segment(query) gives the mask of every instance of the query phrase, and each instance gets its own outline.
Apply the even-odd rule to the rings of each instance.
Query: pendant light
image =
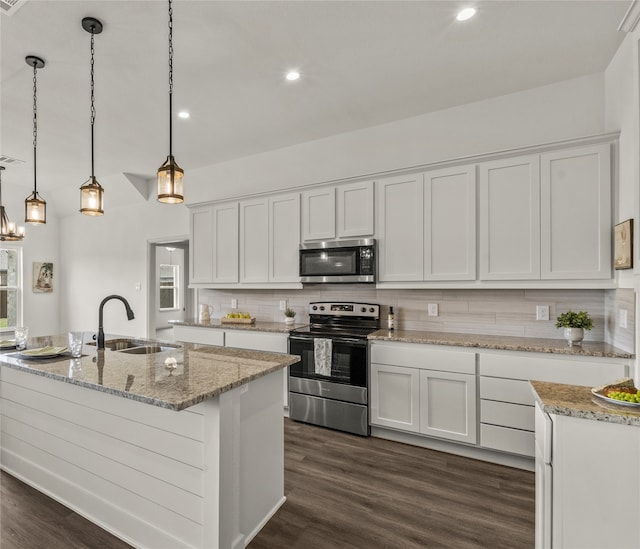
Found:
[[[25,199],[25,222],[32,224],[46,224],[46,201],[41,198],[37,191],[37,69],[41,69],[45,66],[45,62],[41,58],[34,56],[28,56],[24,59],[28,65],[33,67],[33,158],[34,188],[33,193]]]
[[[158,169],[157,176],[157,200],[163,203],[175,204],[184,202],[183,191],[183,178],[184,172],[177,164],[172,154],[172,103],[173,81],[173,50],[172,35],[173,31],[172,0],[168,0],[169,12],[169,21],[168,25],[169,29],[169,154],[165,163]]]
[[[91,34],[90,49],[91,58],[90,67],[91,126],[91,175],[88,181],[81,186],[81,203],[80,212],[86,215],[99,216],[104,214],[103,205],[103,188],[96,179],[94,173],[94,142],[95,104],[94,63],[94,35],[102,32],[103,27],[100,21],[91,17],[82,18],[82,25],[83,29]]]
[[[16,227],[15,223],[11,222],[8,217],[2,202],[2,193],[1,176],[6,167],[0,165],[0,241],[21,241],[24,237],[24,227]]]

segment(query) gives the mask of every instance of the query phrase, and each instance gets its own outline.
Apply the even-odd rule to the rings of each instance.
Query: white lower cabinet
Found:
[[[371,374],[370,421],[372,425],[392,428],[404,431],[475,444],[477,438],[475,352],[435,349],[421,344],[387,343],[372,342],[371,347]]]
[[[534,430],[534,396],[528,381],[533,380],[589,386],[597,386],[610,382],[628,375],[628,364],[623,360],[567,356],[504,351],[479,353],[480,445],[485,448],[531,457],[535,455]]]
[[[640,539],[640,489],[640,467],[640,427],[546,413],[536,405],[536,549],[601,549],[606,548],[625,549],[638,548]]]

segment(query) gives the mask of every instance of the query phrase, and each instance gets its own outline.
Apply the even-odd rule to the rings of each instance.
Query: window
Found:
[[[2,249],[0,249],[0,331],[12,330],[21,323],[22,315],[22,293],[21,258],[21,248],[18,247],[14,248],[9,247],[3,243]]]
[[[161,264],[159,267],[159,302],[161,311],[170,310],[174,310],[179,308],[179,265],[171,265]]]

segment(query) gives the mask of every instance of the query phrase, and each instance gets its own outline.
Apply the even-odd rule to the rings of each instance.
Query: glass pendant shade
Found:
[[[92,175],[89,180],[80,187],[81,193],[81,203],[80,212],[86,215],[99,216],[104,214],[103,205],[103,195],[104,191],[102,187]]]
[[[157,176],[157,200],[163,203],[172,204],[182,203],[184,201],[183,190],[183,180],[184,172],[177,164],[173,156],[169,155],[165,163],[158,169]]]
[[[46,201],[42,199],[38,193],[34,191],[25,201],[25,222],[32,224],[46,224]]]

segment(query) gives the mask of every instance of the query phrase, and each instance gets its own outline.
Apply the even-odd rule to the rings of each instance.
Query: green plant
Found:
[[[593,326],[593,322],[589,314],[585,311],[581,311],[577,313],[570,310],[557,316],[556,328],[582,328],[586,330],[591,330]]]
[[[296,316],[296,312],[292,309],[288,307],[287,307],[284,312],[285,317],[293,318]]]

